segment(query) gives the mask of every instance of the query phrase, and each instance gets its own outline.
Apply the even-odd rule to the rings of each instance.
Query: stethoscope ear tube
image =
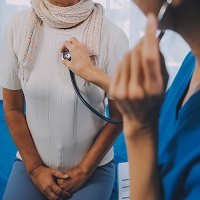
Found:
[[[82,96],[79,91],[75,80],[75,76],[73,72],[70,70],[69,70],[71,81],[75,91],[79,98],[82,102],[83,103],[84,103],[87,108],[88,106],[88,110],[89,109],[96,115],[100,118],[103,119],[103,120],[113,124],[122,124],[123,122],[124,121],[119,121],[110,119],[106,117],[101,114],[90,105],[86,102],[86,101]]]

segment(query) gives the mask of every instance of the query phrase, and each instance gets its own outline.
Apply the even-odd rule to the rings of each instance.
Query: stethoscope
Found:
[[[124,122],[120,120],[113,120],[106,117],[100,113],[90,105],[89,104],[83,97],[80,92],[76,83],[75,76],[75,74],[70,70],[69,69],[70,77],[71,81],[74,89],[77,95],[83,104],[89,109],[96,115],[103,120],[113,124],[121,124]],[[158,15],[158,22],[160,23],[163,18],[164,15],[168,7],[172,2],[172,0],[167,0],[167,2],[163,4]],[[66,49],[63,53],[63,59],[67,59],[67,60],[71,61],[71,57],[70,52]],[[165,30],[161,30],[161,31],[158,37],[160,42],[165,33]]]
[[[124,122],[120,120],[119,121],[117,120],[113,120],[106,117],[100,113],[89,104],[83,97],[80,92],[76,83],[75,76],[75,74],[70,70],[69,69],[70,77],[71,81],[74,89],[77,95],[83,104],[89,109],[96,115],[100,118],[103,119],[103,120],[113,124],[121,124]],[[66,59],[70,61],[71,60],[71,56],[69,51],[66,49],[63,53],[63,59]]]

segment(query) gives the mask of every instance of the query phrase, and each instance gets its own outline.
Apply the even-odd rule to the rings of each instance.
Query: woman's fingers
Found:
[[[132,99],[137,98],[142,98],[144,93],[142,90],[142,86],[141,86],[143,78],[142,72],[141,69],[141,48],[142,42],[140,42],[133,50],[127,53],[123,60],[118,67],[118,68],[111,84],[110,91],[110,95],[114,98],[120,100]]]
[[[120,64],[119,64],[115,73],[112,79],[112,81],[109,88],[109,94],[112,98],[117,99],[117,93],[116,95],[117,91],[116,91],[118,87],[118,82],[120,78],[121,66]]]
[[[83,46],[83,44],[78,41],[75,37],[73,37],[69,40],[71,41],[65,41],[62,46],[60,50],[61,54],[62,53],[67,49],[69,50],[69,52],[73,50],[74,48],[79,47],[79,48]]]
[[[141,50],[143,41],[141,40],[131,52],[130,57],[130,80],[128,86],[129,99],[131,100],[135,99],[139,99],[143,98],[144,94],[143,88],[143,84],[144,78],[142,69],[141,64]]]
[[[62,53],[67,49],[70,51],[70,49],[74,48],[71,46],[75,45],[73,44],[69,41],[65,41],[62,46],[60,50],[61,54]]]
[[[46,187],[45,189],[44,187],[44,193],[48,198],[48,199],[52,200],[56,199],[61,200],[61,199],[70,197],[72,195],[69,192],[65,191],[57,185],[57,184],[53,178],[52,179],[51,184],[49,181],[49,183]],[[59,174],[55,174],[54,172],[54,176],[57,175]]]
[[[118,80],[117,86],[118,85],[117,91],[119,94],[119,98],[122,99],[126,99],[128,95],[128,84],[130,76],[130,70],[129,66],[130,58],[130,53],[127,53],[124,58],[123,62],[121,64],[119,73],[120,77]]]
[[[125,97],[125,95],[124,86],[121,86],[126,84],[124,82],[123,84],[121,80],[123,75],[123,77],[127,76],[124,74],[126,74],[124,66],[124,60],[118,65],[115,75],[113,77],[109,90],[109,95],[113,98],[117,100],[120,99],[124,99]],[[125,82],[127,82],[126,79]]]
[[[51,191],[55,193],[57,196],[65,198],[68,198],[72,195],[70,193],[60,188],[58,185],[54,184],[51,189]]]
[[[61,179],[67,179],[68,177],[68,175],[58,170],[42,166],[40,167],[39,167],[35,170],[34,171],[31,176],[32,180],[36,186],[49,200],[53,200],[56,199],[60,200],[64,197],[65,198],[72,196],[67,192],[62,190],[63,189],[59,187],[55,180],[58,178]]]
[[[61,199],[70,197],[72,195],[69,192],[65,191],[57,185],[57,184],[53,178],[54,177],[58,177],[62,179],[65,179],[69,176],[60,171],[53,169],[51,169],[51,172],[52,176],[53,176],[51,180],[44,190],[44,194],[48,197],[49,200],[61,200]]]
[[[48,199],[49,200],[59,200],[58,194],[57,196],[53,191],[52,192],[49,188],[49,190],[44,192],[44,194]]]
[[[65,173],[63,173],[63,172],[58,170],[52,169],[51,172],[51,174],[57,178],[62,179],[67,179],[68,177],[69,176]]]
[[[76,45],[77,46],[81,46],[82,44],[74,37],[73,36],[70,40],[71,43]]]
[[[160,63],[159,52],[159,48],[158,41],[156,37],[157,23],[156,17],[152,14],[148,14],[148,21],[146,30],[146,34],[143,41],[142,50],[142,66],[144,74],[144,90],[145,88],[147,94],[152,95],[156,94],[157,92],[161,92],[163,89],[163,83],[161,73]]]

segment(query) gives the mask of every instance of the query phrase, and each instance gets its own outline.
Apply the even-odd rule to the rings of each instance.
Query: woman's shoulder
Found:
[[[12,16],[11,16],[6,25],[5,31],[9,32],[11,31],[15,31],[13,32],[17,33],[21,30],[23,29],[25,23],[28,18],[29,13],[30,15],[31,9],[26,9],[28,10],[25,10],[16,14],[15,14]]]
[[[105,16],[103,23],[103,33],[107,38],[111,38],[113,41],[118,42],[119,42],[119,39],[123,41],[125,40],[128,41],[128,38],[125,33],[122,29],[112,22],[106,17]]]

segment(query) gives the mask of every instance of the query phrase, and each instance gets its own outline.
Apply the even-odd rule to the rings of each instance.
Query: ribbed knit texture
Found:
[[[37,38],[37,47],[31,67],[31,73],[28,81],[24,83],[18,76],[19,72],[19,67],[18,63],[19,55],[19,50],[24,36],[22,36],[24,25],[30,13],[30,9],[19,13],[11,18],[6,26],[3,36],[0,67],[0,85],[4,88],[11,90],[22,90],[26,101],[26,120],[33,140],[41,159],[46,166],[61,170],[66,171],[75,167],[81,162],[93,145],[106,123],[94,115],[78,98],[72,86],[67,68],[62,64],[60,48],[65,40],[70,40],[71,37],[76,37],[82,44],[84,37],[84,33],[88,25],[90,17],[78,26],[67,30],[50,27],[46,22],[42,23]],[[108,76],[112,77],[120,60],[122,59],[124,54],[128,49],[128,40],[125,34],[117,27],[104,17],[102,28],[102,32],[99,61],[99,68],[103,70]],[[105,108],[105,92],[94,84],[82,85],[83,81],[81,78],[76,76],[76,82],[81,93],[87,101],[101,113],[104,114]],[[113,149],[111,149],[102,160],[99,166],[105,165],[113,159]],[[20,158],[19,153],[16,157]]]
[[[75,26],[86,20],[89,16],[90,18],[87,28],[85,30],[83,42],[87,47],[89,51],[91,58],[95,65],[98,65],[98,59],[100,50],[101,36],[102,25],[104,13],[104,9],[100,4],[94,3],[90,0],[81,0],[73,6],[66,7],[62,7],[56,6],[52,4],[47,0],[31,0],[32,9],[25,25],[23,35],[24,35],[24,39],[20,49],[19,60],[19,75],[22,80],[28,81],[31,71],[31,64],[34,57],[34,52],[36,48],[37,44],[37,38],[40,27],[42,22],[46,23],[51,27],[60,29],[63,28],[70,28]]]

